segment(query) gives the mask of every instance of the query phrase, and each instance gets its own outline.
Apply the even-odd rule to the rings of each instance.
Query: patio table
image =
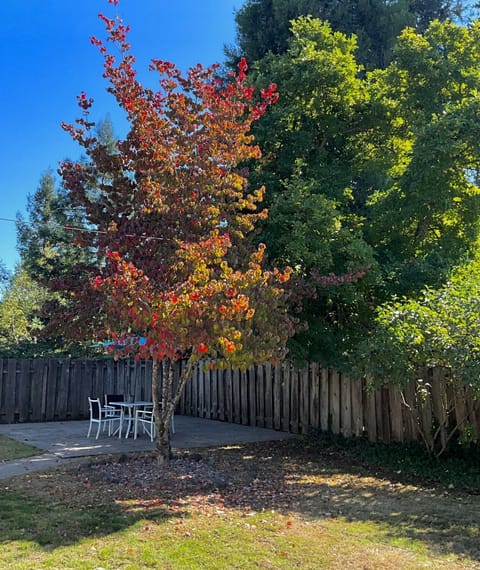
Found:
[[[132,402],[115,402],[115,405],[121,407],[121,415],[119,431],[119,438],[122,437],[124,421],[127,425],[127,428],[124,437],[127,438],[132,431],[135,415],[135,411],[140,408],[146,410],[153,409],[153,402],[149,401],[136,401]]]

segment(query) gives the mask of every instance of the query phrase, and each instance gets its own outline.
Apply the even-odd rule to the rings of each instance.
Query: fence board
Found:
[[[29,421],[34,422],[39,422],[45,419],[42,415],[43,385],[43,372],[46,365],[46,361],[37,359],[30,361],[31,370],[29,378],[31,383],[30,396],[30,403],[31,411]]]
[[[319,410],[321,431],[329,431],[331,423],[330,408],[329,403],[330,399],[329,392],[329,381],[328,376],[329,374],[327,369],[321,369],[320,384],[320,406]]]
[[[460,433],[462,433],[468,418],[466,402],[465,401],[465,391],[464,386],[456,382],[454,385],[454,395],[455,415],[457,423],[458,424]]]
[[[433,435],[431,431],[432,421],[432,412],[431,393],[425,400],[421,402],[420,407],[420,416],[419,416],[421,428],[424,434],[426,440],[429,446],[431,446],[433,442]]]
[[[210,414],[209,419],[218,419],[218,369],[214,369],[210,371],[211,387],[211,399]]]
[[[226,419],[225,414],[225,408],[224,404],[225,400],[225,370],[217,370],[218,392],[218,399],[217,414],[216,419],[223,421]]]
[[[26,422],[30,420],[31,412],[31,394],[30,394],[32,382],[31,381],[31,360],[21,360],[19,363],[19,368],[18,372],[16,396],[16,415],[19,422]]]
[[[282,430],[288,432],[290,431],[291,427],[291,402],[290,398],[292,378],[292,369],[288,362],[284,362],[286,363],[282,363],[282,395],[283,401],[282,424]]]
[[[299,393],[298,388],[300,384],[299,381],[299,372],[295,369],[291,369],[290,401],[290,431],[293,433],[299,433]]]
[[[236,369],[233,372],[232,380],[233,392],[233,422],[240,424],[241,422],[241,399],[240,374],[240,370]]]
[[[16,421],[15,412],[15,399],[17,376],[17,360],[8,359],[7,362],[7,372],[4,384],[5,387],[4,394],[5,403],[4,408],[4,420],[8,423],[12,423]]]
[[[257,426],[257,409],[256,405],[257,401],[256,396],[256,366],[251,366],[248,372],[248,388],[249,410],[249,425],[253,426]]]
[[[368,440],[371,442],[377,442],[377,410],[375,392],[368,390],[366,393],[366,420]]]
[[[300,399],[300,412],[299,416],[301,433],[305,434],[309,432],[310,420],[309,413],[310,409],[310,405],[309,397],[310,399],[309,380],[310,377],[309,372],[309,368],[308,366],[299,371],[299,384],[301,396]]]
[[[273,430],[273,377],[272,368],[271,364],[266,364],[265,367],[264,385],[265,389],[265,396],[264,394],[265,402],[265,427]]]
[[[248,388],[248,384],[247,371],[242,369],[239,373],[240,395],[240,416],[242,425],[249,425],[249,414],[248,397],[249,393]]]
[[[403,418],[402,413],[402,404],[400,391],[394,386],[390,386],[388,390],[389,405],[390,409],[391,437],[394,442],[403,442],[404,440]]]
[[[320,418],[319,414],[320,404],[319,400],[320,396],[320,380],[319,365],[316,363],[310,363],[310,388],[309,411],[309,421],[311,428],[318,429],[320,425]]]
[[[70,395],[70,378],[68,361],[62,360],[58,364],[56,403],[54,417],[57,419],[62,419],[67,417],[68,403]]]
[[[259,427],[265,427],[265,389],[264,382],[265,370],[264,365],[261,365],[256,368],[257,377],[256,378],[256,411],[257,415],[256,420],[256,425]]]
[[[233,422],[233,371],[228,368],[225,372],[225,419],[229,422]]]
[[[389,398],[389,389],[387,386],[383,386],[380,391],[381,395],[382,411],[383,437],[383,443],[389,443],[392,441],[391,432],[391,414]]]
[[[340,380],[339,373],[330,369],[329,376],[329,382],[330,386],[329,395],[329,401],[331,420],[331,430],[333,434],[340,435],[340,424],[341,420],[340,413]]]
[[[341,432],[344,437],[351,437],[352,433],[352,404],[351,381],[343,375],[341,377],[340,391],[341,405]]]
[[[364,408],[363,395],[363,390],[362,381],[358,380],[352,380],[351,386],[352,406],[352,431],[353,435],[358,436],[362,436],[364,429],[364,423],[363,412]]]
[[[207,419],[211,419],[212,415],[212,403],[211,399],[212,389],[212,378],[211,371],[209,368],[204,370],[204,417]]]
[[[439,368],[432,371],[431,385],[432,403],[432,409],[433,415],[436,419],[439,427],[439,437],[442,447],[446,445],[447,439],[447,414],[446,389],[444,376]]]
[[[411,383],[404,388],[401,392],[403,396],[402,407],[402,414],[404,429],[404,436],[406,441],[413,441],[417,439],[418,435],[418,431],[417,427],[418,423],[418,411],[416,405],[415,384]]]
[[[277,430],[281,430],[282,426],[282,402],[283,380],[283,363],[277,363],[273,370],[274,374],[273,385],[273,428]]]

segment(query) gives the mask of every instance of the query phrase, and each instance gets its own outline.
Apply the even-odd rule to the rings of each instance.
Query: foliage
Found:
[[[480,83],[480,22],[476,22],[467,29],[448,23],[434,22],[422,37],[407,29],[399,39],[396,60],[384,71],[375,72],[371,77],[371,104],[384,119],[369,133],[362,137],[366,160],[383,170],[385,183],[374,191],[369,198],[369,220],[366,230],[367,239],[375,249],[385,274],[390,293],[402,295],[414,294],[425,285],[439,286],[452,267],[476,247],[480,198],[478,179],[480,152],[476,126],[479,120],[478,90]]]
[[[288,52],[278,56],[271,55],[256,64],[252,77],[260,87],[268,76],[275,77],[281,96],[275,108],[260,120],[254,131],[264,154],[251,176],[267,180],[267,202],[271,214],[263,225],[262,238],[266,241],[270,258],[275,263],[289,263],[297,276],[308,282],[308,295],[303,295],[303,311],[299,317],[309,325],[290,344],[292,355],[299,361],[311,359],[340,368],[344,367],[356,338],[363,335],[364,322],[370,313],[370,291],[377,286],[379,276],[373,251],[363,237],[361,212],[365,201],[358,180],[356,133],[365,130],[365,111],[368,104],[368,94],[363,80],[358,77],[358,64],[355,59],[355,40],[332,30],[328,24],[309,18],[302,18],[292,23],[293,36]],[[345,278],[326,284],[313,277],[330,274]]]
[[[418,299],[407,298],[380,307],[377,312],[375,332],[364,344],[359,353],[362,357],[362,368],[374,378],[383,379],[402,385],[417,378],[421,366],[445,367],[451,370],[452,376],[475,388],[480,390],[480,262],[476,260],[453,271],[447,283],[442,287],[436,290],[429,288],[424,289]]]
[[[33,281],[23,267],[18,266],[8,285],[5,289],[0,304],[0,351],[3,357],[18,354],[19,346],[28,346],[35,345],[43,325],[39,315],[39,310],[48,296],[48,291]]]
[[[97,231],[78,234],[78,244],[95,250],[100,264],[83,265],[75,283],[67,280],[58,285],[75,301],[60,310],[53,326],[63,326],[64,333],[84,337],[90,331],[102,340],[107,337],[124,347],[122,354],[136,351],[139,358],[154,358],[152,393],[157,424],[157,443],[160,461],[169,461],[169,427],[174,408],[196,361],[209,358],[213,366],[231,365],[243,366],[284,356],[286,338],[292,333],[292,321],[286,313],[284,284],[291,271],[263,270],[264,246],[252,247],[249,236],[266,212],[256,210],[263,196],[263,188],[253,189],[238,165],[261,156],[258,147],[253,144],[250,127],[277,98],[274,84],[263,89],[259,103],[252,102],[253,89],[246,85],[246,64],[242,59],[238,72],[226,86],[216,76],[217,67],[195,66],[184,76],[172,63],[152,59],[151,70],[159,73],[160,90],[156,92],[138,83],[127,38],[128,29],[119,18],[112,20],[102,15],[109,38],[120,54],[118,62],[100,39],[91,39],[104,56],[104,75],[110,82],[109,90],[126,113],[131,128],[125,140],[119,142],[114,153],[94,134],[87,114],[93,102],[83,92],[78,99],[83,114],[75,125],[63,125],[86,151],[88,162],[65,161],[61,166],[62,179],[74,205],[81,208],[90,227]],[[182,378],[174,387],[173,361],[180,357],[188,358]],[[161,403],[158,399],[159,363],[162,359]]]
[[[269,55],[256,63],[250,77],[257,86],[264,86],[266,77],[275,77],[281,96],[275,108],[254,127],[255,135],[265,154],[253,169],[252,179],[266,180],[269,218],[262,226],[271,261],[289,263],[298,275],[367,273],[343,287],[314,287],[313,295],[304,299],[302,319],[310,325],[291,342],[292,352],[300,359],[314,359],[341,369],[353,362],[356,345],[372,327],[374,309],[395,296],[416,295],[424,286],[440,287],[451,270],[476,247],[479,205],[478,176],[479,147],[475,134],[478,121],[479,54],[478,21],[467,28],[448,23],[433,22],[423,36],[408,29],[400,37],[394,61],[386,68],[359,77],[355,51],[355,39],[333,31],[329,25],[307,17],[293,21],[289,49],[281,55]]]
[[[287,51],[291,35],[290,22],[302,16],[309,16],[329,22],[333,29],[348,35],[356,34],[359,43],[358,60],[369,70],[385,67],[391,61],[396,38],[405,27],[412,27],[423,33],[433,19],[444,21],[453,15],[461,15],[462,10],[461,3],[450,0],[401,0],[393,2],[386,0],[371,0],[367,2],[355,0],[346,1],[292,0],[247,0],[236,13],[235,18],[237,29],[237,46],[225,48],[229,64],[232,68],[243,55],[250,62],[258,61],[270,53],[277,55]]]
[[[55,189],[55,177],[51,171],[47,171],[41,177],[39,186],[33,195],[29,195],[27,207],[28,219],[25,220],[21,214],[17,214],[17,243],[24,270],[28,272],[29,276],[40,284],[44,285],[50,281],[65,277],[78,262],[79,257],[89,258],[89,253],[72,243],[72,231],[68,228],[82,225],[81,215],[70,207],[68,195],[64,191]]]
[[[8,271],[4,263],[0,259],[0,290],[8,283],[10,276]]]
[[[87,346],[61,338],[57,331],[47,336],[41,332],[51,317],[51,307],[58,304],[65,305],[69,300],[56,289],[55,284],[60,280],[77,280],[79,263],[86,263],[92,258],[93,252],[73,242],[72,227],[83,227],[83,220],[81,211],[73,209],[68,195],[63,188],[56,188],[56,181],[52,171],[47,171],[42,176],[38,187],[33,195],[29,195],[27,207],[28,219],[24,218],[21,214],[17,214],[17,245],[21,258],[21,266],[18,271],[22,274],[23,286],[29,291],[21,302],[24,308],[35,292],[41,292],[33,307],[29,305],[26,313],[22,307],[24,321],[29,325],[17,323],[16,327],[28,329],[29,333],[18,336],[13,328],[6,334],[2,349],[5,356],[15,357],[56,356],[62,355],[77,356],[91,356],[92,352]],[[100,133],[105,130],[102,123]]]

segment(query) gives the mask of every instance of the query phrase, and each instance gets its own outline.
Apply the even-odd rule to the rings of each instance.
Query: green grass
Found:
[[[43,453],[43,451],[35,447],[12,439],[2,435],[0,435],[0,463],[3,462],[27,457]]]
[[[0,569],[141,569],[145,568],[178,569],[334,569],[404,569],[433,568],[453,570],[478,567],[480,560],[480,497],[434,487],[403,483],[355,463],[355,457],[344,449],[313,450],[296,441],[289,441],[204,450],[200,462],[191,460],[188,467],[194,474],[201,463],[225,477],[226,486],[217,489],[202,479],[183,487],[181,477],[170,479],[155,471],[153,479],[133,481],[132,473],[143,457],[120,463],[105,459],[86,460],[51,471],[17,477],[0,482]]]
[[[85,569],[98,568],[112,569],[125,568],[207,569],[246,568],[282,569],[383,568],[420,568],[424,565],[432,565],[436,568],[460,568],[454,557],[433,555],[421,541],[397,541],[387,537],[393,530],[390,525],[364,522],[355,524],[345,519],[312,522],[297,515],[288,515],[271,512],[246,516],[239,512],[213,518],[194,513],[178,518],[151,514],[147,517],[123,513],[117,509],[87,510],[74,510],[58,505],[52,510],[40,501],[26,501],[19,495],[12,495],[6,506],[1,500],[1,507],[7,506],[13,513],[0,525],[0,542],[2,549],[0,568],[18,570],[53,568]]]
[[[343,569],[394,570],[428,568],[453,570],[478,567],[480,560],[480,496],[423,482],[400,481],[395,472],[390,476],[358,461],[358,450],[348,450],[345,444],[306,446],[296,440],[202,450],[198,462],[179,452],[184,471],[174,465],[164,474],[142,455],[117,462],[115,457],[85,460],[53,470],[0,481],[0,569],[140,569],[144,568],[179,569]],[[213,473],[228,483],[218,489],[201,475],[185,486],[180,475]]]

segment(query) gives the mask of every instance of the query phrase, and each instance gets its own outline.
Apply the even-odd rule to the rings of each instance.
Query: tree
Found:
[[[315,0],[247,0],[235,15],[237,30],[237,46],[233,48],[226,48],[225,52],[230,66],[235,65],[241,57],[246,57],[247,61],[252,63],[261,59],[269,53],[276,55],[286,53],[291,37],[291,21],[303,16],[309,16],[329,22],[334,31],[340,31],[348,35],[355,34],[358,39],[358,60],[368,70],[385,67],[391,60],[396,38],[405,27],[412,27],[421,32],[425,31],[431,21],[437,19],[443,21],[454,15],[460,14],[461,3],[450,0],[398,0],[393,2],[386,0],[351,0],[347,1]]]
[[[480,263],[478,258],[452,271],[447,282],[440,289],[424,288],[417,299],[406,298],[378,307],[375,332],[360,345],[357,356],[356,375],[367,376],[377,386],[386,382],[396,384],[401,390],[411,383],[416,383],[421,396],[427,395],[430,387],[425,375],[425,367],[444,369],[448,373],[453,392],[463,384],[472,387],[477,398],[471,403],[474,409],[480,409],[480,355]],[[454,435],[466,429],[465,418],[445,409],[444,414],[445,422],[428,433],[424,433],[425,427],[417,426],[429,452],[438,457],[448,449]],[[431,426],[425,426],[429,431]]]
[[[377,127],[363,137],[365,161],[384,171],[384,182],[369,196],[366,238],[375,249],[386,276],[389,292],[399,295],[415,295],[425,285],[439,287],[452,267],[457,265],[477,247],[480,200],[478,177],[480,162],[480,150],[477,128],[480,119],[478,95],[480,84],[480,21],[467,28],[450,23],[433,22],[423,36],[407,29],[400,35],[396,59],[386,70],[375,72],[370,78],[371,105],[378,115]]]
[[[54,175],[49,169],[42,176],[38,187],[34,194],[28,196],[27,211],[29,218],[25,219],[21,214],[17,214],[17,245],[22,262],[23,269],[29,273],[30,277],[40,284],[45,285],[53,280],[63,278],[71,272],[74,265],[78,264],[79,257],[87,260],[91,254],[87,250],[81,249],[74,243],[71,227],[84,226],[81,213],[71,208],[68,195],[61,189],[57,189]]]
[[[308,292],[304,290],[303,309],[299,316],[308,326],[297,333],[290,343],[291,354],[299,361],[314,360],[329,366],[344,367],[358,338],[362,338],[371,316],[372,292],[377,287],[379,276],[373,251],[363,236],[366,196],[373,179],[367,170],[362,171],[358,161],[358,136],[370,127],[371,119],[366,81],[357,75],[359,66],[355,58],[356,40],[334,31],[329,24],[310,18],[300,18],[292,23],[292,37],[288,51],[280,56],[269,55],[256,64],[249,76],[259,88],[265,87],[268,76],[274,76],[281,96],[275,107],[254,126],[254,134],[263,151],[263,157],[251,167],[251,180],[265,180],[267,185],[266,201],[271,215],[262,225],[262,238],[266,242],[271,262],[293,266],[297,277],[308,283]],[[334,274],[345,279],[331,279],[327,284],[314,276]],[[352,279],[368,270],[362,279]]]
[[[9,357],[32,356],[41,352],[42,346],[36,346],[43,324],[39,316],[39,312],[48,295],[48,291],[43,288],[30,278],[28,272],[19,264],[4,291],[0,303],[0,352],[3,357]]]
[[[277,98],[273,84],[263,91],[260,103],[251,103],[253,90],[246,85],[246,64],[243,60],[228,86],[215,76],[217,67],[205,68],[199,65],[184,75],[171,63],[152,59],[151,69],[159,74],[160,91],[149,90],[137,81],[127,37],[128,29],[119,18],[113,20],[103,16],[109,40],[120,52],[118,62],[100,39],[91,39],[105,57],[105,76],[110,83],[109,90],[126,113],[131,129],[112,154],[93,133],[88,114],[92,102],[83,92],[78,98],[83,114],[76,125],[63,125],[86,151],[89,162],[64,162],[61,166],[62,179],[74,205],[84,210],[87,223],[97,231],[78,234],[83,246],[96,249],[98,263],[83,267],[76,285],[65,283],[66,292],[76,302],[60,312],[54,324],[75,335],[96,334],[98,338],[112,337],[123,354],[135,351],[139,358],[153,358],[152,391],[157,430],[158,461],[168,463],[170,455],[170,420],[183,389],[198,362],[214,366],[246,366],[282,357],[294,322],[286,313],[284,285],[291,272],[263,269],[264,246],[252,247],[250,237],[258,220],[267,214],[256,209],[263,196],[263,188],[252,189],[239,165],[260,155],[249,131],[251,126]],[[182,377],[174,383],[174,361],[184,359]],[[162,370],[161,395],[158,386],[160,366]]]

